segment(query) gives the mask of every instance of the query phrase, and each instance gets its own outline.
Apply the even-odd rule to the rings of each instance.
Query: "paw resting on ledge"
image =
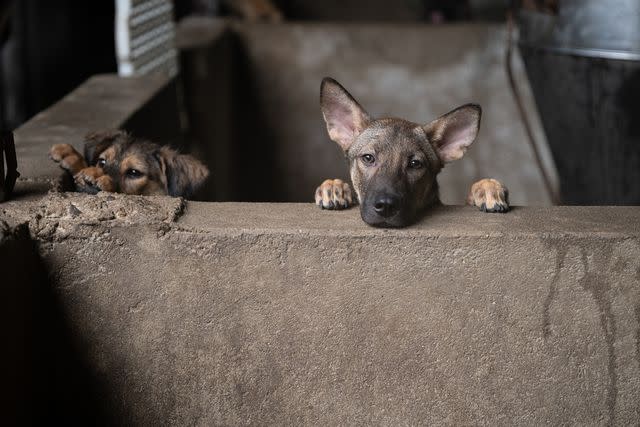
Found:
[[[317,189],[315,195],[315,202],[321,209],[336,210],[346,209],[354,204],[351,191],[349,184],[339,179],[326,179]]]
[[[504,213],[509,210],[508,197],[508,190],[498,181],[494,179],[483,179],[473,184],[467,198],[467,204],[478,207],[482,211],[492,213]]]

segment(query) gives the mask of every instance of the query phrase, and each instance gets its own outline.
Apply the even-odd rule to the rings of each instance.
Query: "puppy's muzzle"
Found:
[[[384,218],[388,218],[393,216],[399,211],[400,203],[400,199],[396,196],[388,194],[384,194],[375,198],[373,206],[375,212],[380,216]]]
[[[410,210],[406,203],[406,198],[404,198],[398,193],[386,191],[371,195],[361,204],[361,216],[364,221],[370,225],[384,227],[400,227],[406,225],[410,220]]]

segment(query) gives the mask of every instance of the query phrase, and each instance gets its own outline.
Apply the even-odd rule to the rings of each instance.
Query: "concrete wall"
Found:
[[[29,227],[52,274],[52,292],[57,296],[80,360],[88,366],[92,381],[86,392],[103,412],[126,424],[216,425],[457,424],[635,424],[640,418],[640,212],[639,208],[519,208],[506,215],[484,215],[469,207],[439,208],[411,229],[384,230],[367,227],[356,211],[322,212],[310,204],[240,204],[184,203],[178,199],[96,195],[53,194],[37,201],[5,203],[2,210],[8,218],[30,218]]]
[[[319,183],[327,177],[347,177],[346,163],[337,145],[328,139],[319,108],[319,84],[324,75],[336,77],[374,116],[398,116],[423,124],[463,103],[478,102],[483,106],[483,121],[479,138],[463,160],[447,166],[441,177],[442,200],[446,203],[462,203],[472,182],[483,177],[497,177],[510,188],[512,200],[515,204],[544,205],[549,203],[509,87],[504,67],[505,31],[503,26],[490,24],[437,26],[414,24],[369,24],[291,23],[275,26],[268,25],[232,24],[200,18],[183,20],[179,29],[188,102],[194,112],[192,126],[205,145],[215,146],[231,134],[233,170],[222,169],[223,180],[235,183],[234,195],[219,200],[308,201]],[[546,164],[553,176],[554,170],[520,59],[516,54],[515,75],[524,96]],[[235,119],[229,131],[216,118],[220,113],[220,99],[228,99],[229,84],[233,84],[231,103]],[[232,62],[232,73],[225,71]]]

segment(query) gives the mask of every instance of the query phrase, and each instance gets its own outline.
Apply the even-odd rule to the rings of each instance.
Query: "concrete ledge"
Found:
[[[31,231],[49,229],[50,233],[37,233],[43,258],[55,273],[54,286],[81,352],[101,388],[92,391],[103,409],[121,422],[145,424],[389,424],[634,424],[640,417],[640,208],[519,208],[506,215],[485,215],[465,206],[436,209],[418,225],[402,230],[376,230],[361,223],[356,210],[323,213],[312,205],[183,203],[169,198],[147,199],[114,195],[91,196],[63,194],[31,202]],[[5,216],[23,216],[26,203],[3,204]],[[95,219],[95,205],[105,212],[120,213]]]
[[[640,207],[515,207],[506,215],[481,214],[475,207],[443,206],[431,211],[420,221],[411,227],[400,229],[380,229],[368,226],[360,218],[358,208],[342,211],[322,211],[312,204],[278,203],[216,203],[188,202],[188,208],[178,221],[178,225],[200,230],[215,231],[239,230],[249,233],[293,233],[298,232],[328,235],[354,236],[423,237],[507,237],[560,236],[617,238],[640,237]]]

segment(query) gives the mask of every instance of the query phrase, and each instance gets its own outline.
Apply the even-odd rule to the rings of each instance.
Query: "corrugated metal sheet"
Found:
[[[124,77],[142,75],[157,72],[165,72],[172,76],[178,73],[178,61],[174,42],[175,36],[175,28],[173,20],[173,5],[171,0],[116,0],[116,45],[119,74]]]

